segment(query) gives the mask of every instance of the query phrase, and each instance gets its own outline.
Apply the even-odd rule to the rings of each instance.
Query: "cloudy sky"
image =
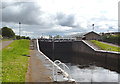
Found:
[[[4,1],[4,0],[2,2],[2,8],[1,6],[2,12],[1,11],[2,17],[2,25],[0,25],[0,27],[2,27],[6,26],[12,28],[15,32],[17,35],[19,32],[19,24],[17,23],[21,22],[22,23],[21,26],[22,35],[28,35],[32,37],[36,37],[42,35],[58,35],[58,34],[62,36],[72,34],[83,32],[87,32],[92,31],[92,24],[95,24],[95,31],[99,33],[99,32],[118,31],[118,4],[119,0],[37,0],[29,1],[28,3],[28,0],[24,1],[18,0],[8,0]]]

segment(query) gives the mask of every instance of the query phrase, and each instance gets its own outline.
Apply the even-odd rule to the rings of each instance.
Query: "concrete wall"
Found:
[[[39,41],[40,50],[47,56],[51,59],[54,60],[59,59],[57,60],[61,60],[63,62],[68,62],[74,64],[84,65],[88,65],[91,64],[91,63],[96,65],[99,66],[106,68],[108,68],[112,70],[114,70],[118,72],[120,72],[120,54],[107,52],[97,51],[96,51],[89,46],[85,43],[83,41],[67,42],[55,42],[54,45],[54,52],[53,49],[53,43],[51,42],[43,42]]]
[[[43,42],[39,41],[40,46],[39,46],[41,51],[52,60],[61,60],[63,62],[68,62],[72,60],[70,59],[72,55],[72,42],[54,42],[54,51],[53,48],[53,42]]]
[[[110,68],[108,69],[114,70],[118,72],[120,72],[120,54],[116,53],[106,52],[100,51],[96,51],[82,41],[77,41],[73,43],[72,46],[73,52],[77,54],[76,56],[75,54],[75,58],[79,58],[77,59],[82,58],[84,58],[84,61],[86,59],[87,60],[94,63],[99,66],[101,66],[105,68]],[[75,60],[73,61],[79,62],[81,61],[77,61]]]

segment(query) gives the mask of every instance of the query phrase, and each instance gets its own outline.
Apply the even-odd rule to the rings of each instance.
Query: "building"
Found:
[[[76,36],[76,40],[82,40],[82,37]]]
[[[98,40],[102,37],[100,35],[93,31],[87,33],[83,36],[85,36],[85,40]]]
[[[101,35],[96,33],[97,32],[92,31],[91,32],[87,32],[86,34],[86,32],[82,33],[79,33],[67,36],[69,38],[76,38],[76,40],[100,40],[101,39]]]
[[[85,36],[76,36],[76,40],[85,40]]]

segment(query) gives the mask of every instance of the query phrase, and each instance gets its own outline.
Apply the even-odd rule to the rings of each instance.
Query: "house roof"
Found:
[[[85,36],[91,33],[93,33],[100,36],[101,35],[93,31],[89,32],[86,32],[80,33],[69,35],[63,36],[66,37],[72,38],[79,37],[84,38]]]
[[[83,35],[85,36],[91,33],[93,33],[100,36],[101,35],[93,31],[92,31],[90,32],[89,32]]]

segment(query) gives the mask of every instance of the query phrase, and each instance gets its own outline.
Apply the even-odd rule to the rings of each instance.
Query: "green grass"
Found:
[[[16,40],[8,46],[3,49],[2,52],[2,82],[25,82],[25,75],[27,71],[28,63],[28,57],[22,56],[26,54],[27,55],[31,54],[29,52],[29,40]]]
[[[2,80],[2,67],[1,69],[2,65],[2,58],[1,60],[2,56],[2,51],[0,51],[0,84],[1,84]]]
[[[90,40],[97,45],[104,50],[108,50],[110,48],[112,49],[109,51],[113,51],[120,52],[120,48],[106,44],[100,42],[95,40]]]

